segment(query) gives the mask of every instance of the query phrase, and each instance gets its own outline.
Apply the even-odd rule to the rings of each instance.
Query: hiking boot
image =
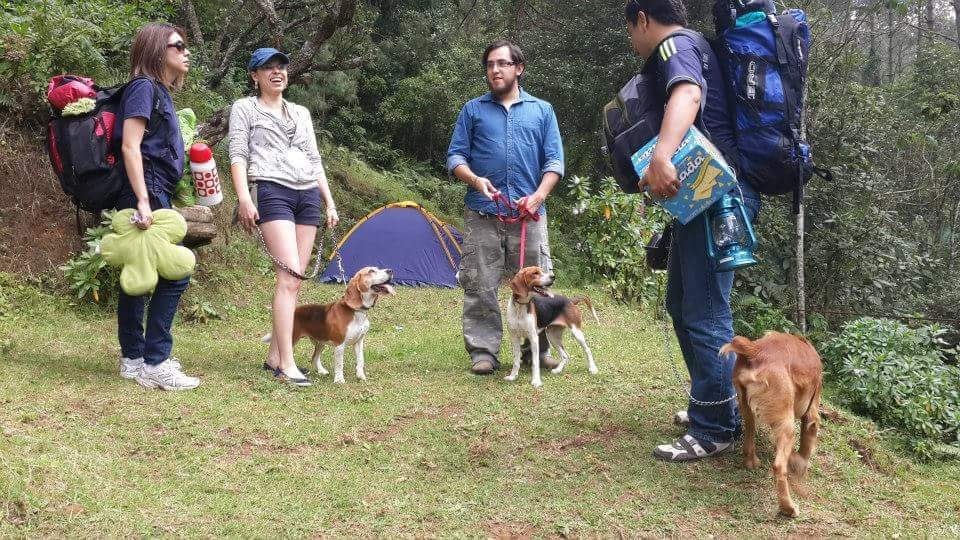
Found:
[[[471,368],[471,372],[476,375],[488,375],[493,374],[496,369],[493,361],[487,358],[483,358],[476,361],[472,364]]]
[[[549,352],[540,356],[540,364],[542,369],[553,369],[559,366],[559,361],[555,360]],[[527,348],[521,351],[521,363],[525,365],[531,365],[531,350]]]
[[[156,388],[173,391],[186,390],[195,388],[200,385],[200,380],[195,377],[188,376],[182,372],[180,364],[174,359],[169,359],[155,366],[144,364],[136,377],[136,381],[142,386],[146,388]]]

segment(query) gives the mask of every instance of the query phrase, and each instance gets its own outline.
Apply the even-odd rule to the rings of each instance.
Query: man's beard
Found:
[[[514,87],[518,85],[518,79],[514,79],[511,83],[506,83],[506,79],[503,79],[504,85],[501,90],[496,90],[491,80],[487,79],[488,88],[495,96],[500,97],[504,96],[508,94],[512,91]]]

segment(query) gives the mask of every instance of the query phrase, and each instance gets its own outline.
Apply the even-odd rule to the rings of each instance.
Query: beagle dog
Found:
[[[293,344],[306,337],[313,341],[315,348],[312,356],[318,375],[326,375],[330,373],[323,367],[320,357],[325,345],[329,344],[334,347],[334,384],[345,384],[344,371],[344,353],[348,345],[353,346],[356,358],[356,374],[358,379],[365,380],[363,347],[365,337],[370,327],[367,312],[375,306],[380,297],[395,294],[395,290],[392,285],[393,271],[374,267],[363,267],[349,281],[343,297],[338,301],[322,305],[310,304],[300,306],[295,310],[293,326]],[[267,334],[262,341],[269,342],[271,335]]]
[[[592,353],[586,342],[582,329],[583,316],[578,306],[581,302],[589,306],[595,319],[600,322],[589,298],[570,299],[561,295],[553,295],[545,289],[554,283],[554,276],[545,272],[538,266],[530,266],[520,270],[509,283],[513,293],[508,301],[507,312],[508,327],[512,342],[514,361],[512,371],[504,380],[513,381],[517,378],[521,362],[521,350],[524,340],[528,340],[531,348],[532,384],[536,389],[542,386],[540,370],[539,344],[538,333],[544,332],[549,343],[561,356],[561,363],[550,372],[560,374],[570,358],[562,343],[563,328],[568,328],[585,352],[589,372],[595,375],[598,371]]]

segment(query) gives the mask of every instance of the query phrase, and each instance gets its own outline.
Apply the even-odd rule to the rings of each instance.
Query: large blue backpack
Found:
[[[761,193],[772,195],[794,193],[794,205],[797,210],[804,186],[815,173],[829,180],[831,172],[815,166],[811,157],[810,146],[804,137],[801,128],[808,63],[810,32],[805,13],[799,9],[789,9],[777,16],[770,0],[717,0],[713,7],[717,38],[714,46],[725,72],[735,123],[740,162],[740,175]]]

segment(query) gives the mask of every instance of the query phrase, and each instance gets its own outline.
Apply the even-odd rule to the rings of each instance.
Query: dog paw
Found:
[[[560,374],[563,370],[562,368],[558,367],[550,370],[551,373],[554,374]]]
[[[360,380],[365,381],[366,379],[365,374],[361,373],[358,373],[357,375],[357,379]]]
[[[543,385],[542,381],[538,379],[539,380],[533,380],[531,381],[531,385],[535,388],[541,388]]]
[[[517,377],[516,375],[508,375],[504,377],[504,380],[511,382],[515,381]]]
[[[589,373],[592,375],[595,375],[599,373],[599,372],[598,368],[594,367],[589,369]]]
[[[792,506],[781,506],[778,512],[779,516],[790,518],[795,518],[799,516],[798,510],[796,506],[790,505]]]
[[[757,456],[744,457],[744,465],[746,469],[752,470],[757,468],[761,464]]]
[[[334,384],[345,384],[345,379],[341,377],[342,378],[334,378]]]

